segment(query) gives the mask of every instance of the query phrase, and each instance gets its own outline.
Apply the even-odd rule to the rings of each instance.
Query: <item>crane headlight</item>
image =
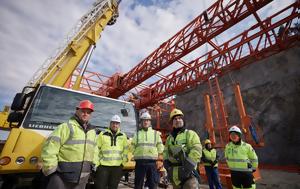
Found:
[[[31,157],[29,162],[31,163],[29,164],[37,164],[38,162],[38,157],[34,156],[32,157]]]
[[[21,156],[16,159],[16,164],[20,165],[24,163],[25,162],[25,158]]]

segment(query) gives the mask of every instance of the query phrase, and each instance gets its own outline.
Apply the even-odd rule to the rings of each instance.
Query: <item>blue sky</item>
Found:
[[[78,20],[88,11],[94,1],[90,0],[21,0],[0,0],[0,44],[1,69],[0,80],[0,110],[5,105],[10,105],[15,93],[20,92],[35,72],[63,41],[67,34]],[[116,24],[105,29],[100,40],[98,41],[97,46],[87,69],[91,71],[95,71],[109,76],[118,71],[125,73],[132,68],[159,46],[206,9],[216,1],[208,0],[122,0],[119,10],[120,15]],[[223,34],[216,40],[221,42],[236,34],[242,30],[246,26],[253,22],[254,18],[247,18],[250,20],[240,24],[234,29]],[[277,9],[293,0],[274,0],[273,4],[263,10],[261,14],[265,16],[267,12],[273,9]],[[169,73],[171,69],[176,69],[180,65],[173,65],[161,73]],[[203,47],[191,57],[198,57],[200,52],[204,52],[207,48]]]

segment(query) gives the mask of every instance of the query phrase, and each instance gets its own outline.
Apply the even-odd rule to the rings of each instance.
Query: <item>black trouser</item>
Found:
[[[117,189],[122,176],[123,175],[122,166],[99,166],[97,169],[95,180],[95,189]]]
[[[252,172],[233,171],[231,171],[231,177],[232,183],[235,187],[242,188],[242,187],[245,188],[251,188],[254,183],[253,176]]]
[[[49,182],[47,186],[47,189],[85,189],[86,183],[79,183],[81,184],[66,182],[56,173],[53,173],[50,177]]]
[[[144,179],[146,175],[146,184],[149,189],[156,189],[159,181],[159,174],[156,168],[156,165],[155,160],[136,160],[135,173],[135,189],[143,189]]]

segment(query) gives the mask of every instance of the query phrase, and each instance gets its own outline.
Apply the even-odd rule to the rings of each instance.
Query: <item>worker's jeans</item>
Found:
[[[95,178],[95,189],[117,189],[122,176],[123,175],[122,166],[99,166],[97,169],[96,175]]]
[[[220,183],[218,171],[217,167],[207,166],[205,166],[206,175],[208,180],[209,186],[210,189],[214,189],[214,185],[216,189],[222,189],[222,187]]]
[[[136,160],[135,173],[135,189],[142,189],[144,184],[144,179],[146,175],[146,183],[145,185],[150,189],[156,189],[158,185],[159,179],[159,174],[156,168],[156,164],[155,160]]]

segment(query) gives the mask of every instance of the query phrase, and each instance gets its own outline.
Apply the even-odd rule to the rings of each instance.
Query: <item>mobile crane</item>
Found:
[[[63,46],[53,58],[49,58],[35,74],[21,93],[17,93],[12,103],[10,114],[7,110],[0,115],[0,129],[8,131],[9,135],[5,141],[0,158],[0,175],[4,181],[3,187],[12,188],[18,183],[23,183],[24,179],[33,178],[38,174],[39,170],[38,165],[40,161],[40,153],[42,143],[56,126],[65,121],[71,116],[78,101],[85,99],[91,100],[95,105],[95,115],[90,122],[99,128],[108,126],[110,118],[113,114],[119,114],[122,118],[123,129],[129,137],[133,136],[137,126],[135,109],[132,103],[127,102],[82,92],[78,90],[85,70],[92,52],[105,26],[114,24],[118,15],[118,6],[121,0],[99,0],[93,4],[93,8],[81,18],[65,46]],[[71,89],[67,89],[65,86],[73,72],[79,65],[82,65],[80,74]]]

